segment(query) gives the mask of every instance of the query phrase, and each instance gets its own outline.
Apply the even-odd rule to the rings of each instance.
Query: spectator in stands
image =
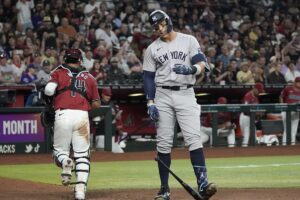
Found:
[[[260,65],[256,62],[252,62],[250,65],[250,70],[252,74],[252,76],[254,80],[254,82],[263,82],[261,83],[265,82],[264,79],[265,81],[264,74],[264,69],[260,67]]]
[[[294,82],[293,85],[289,85],[284,88],[281,93],[279,99],[280,103],[294,104],[298,104],[299,103],[300,95],[300,77],[296,77]],[[299,112],[295,111],[292,111],[291,114],[291,145],[295,145],[296,143],[296,136],[298,131],[299,117]],[[286,120],[286,112],[281,112],[284,127],[284,131],[282,139],[282,145],[286,145],[287,140],[287,136],[286,127],[287,127]]]
[[[290,62],[289,64],[288,62],[288,70],[285,75],[284,77],[287,83],[293,83],[296,77],[300,77],[300,72],[296,70],[294,63]]]
[[[211,68],[211,70],[215,67],[216,59],[216,54],[217,52],[215,47],[214,46],[210,46],[209,48],[208,46],[206,57],[207,55],[207,59],[210,61],[209,64]]]
[[[8,54],[8,57],[12,58],[13,53],[16,49],[16,37],[13,35],[8,38],[8,42],[4,49],[6,53],[7,56]]]
[[[16,2],[16,7],[18,14],[18,19],[17,21],[20,26],[21,24],[21,26],[24,32],[26,29],[27,28],[33,28],[33,25],[31,19],[31,9],[35,8],[34,7],[34,0],[29,0],[31,1],[25,0],[18,0],[17,4]]]
[[[227,69],[227,76],[225,78],[225,83],[228,84],[236,84],[237,82],[237,61],[233,58],[229,60],[231,61],[230,62]]]
[[[112,57],[110,60],[110,65],[108,65],[108,69],[106,70],[107,76],[107,81],[105,81],[109,84],[120,84],[125,83],[126,77],[124,73],[119,67],[119,59],[116,57]]]
[[[55,55],[53,55],[54,53],[52,52],[56,50],[52,47],[46,47],[45,51],[41,58],[42,62],[45,60],[51,61],[50,62],[52,66],[56,66],[56,62],[57,62]]]
[[[29,64],[26,70],[22,75],[21,77],[21,81],[19,81],[23,84],[35,83],[37,80],[37,69],[33,64]]]
[[[244,58],[243,52],[244,53],[242,49],[241,48],[237,48],[234,53],[231,59],[235,59],[237,63],[237,70],[241,69],[240,68],[240,66]]]
[[[243,84],[253,84],[255,82],[253,77],[252,73],[249,68],[250,63],[249,61],[245,61],[241,63],[240,67],[240,71],[237,72],[237,79],[238,83]]]
[[[44,60],[42,64],[42,69],[37,72],[37,82],[38,82],[42,85],[46,85],[46,84],[50,79],[50,73],[52,69],[52,66],[49,60]]]
[[[32,61],[31,63],[35,65],[39,71],[40,70],[42,69],[42,58],[40,52],[36,52],[34,53],[33,53],[32,57]]]
[[[132,48],[136,56],[141,60],[144,51],[147,47],[152,42],[158,37],[154,35],[154,34],[150,24],[148,23],[146,23],[142,29],[142,31],[141,32],[137,31],[134,32],[131,44],[131,48]]]
[[[273,70],[269,75],[267,78],[267,80],[268,84],[286,84],[286,81],[283,75],[280,71],[281,65],[281,63],[273,63],[272,65],[274,66],[272,70]]]
[[[239,47],[240,49],[240,46],[239,35],[237,31],[233,31],[230,35],[230,39],[227,40],[227,44],[228,43],[232,45],[232,47],[230,51],[229,55],[233,56],[235,52]]]
[[[88,22],[88,25],[91,25],[92,18],[99,13],[99,8],[100,2],[96,2],[95,0],[89,0],[88,4],[85,5],[84,9],[84,13],[86,18]]]
[[[86,70],[90,71],[94,65],[95,59],[94,61],[93,54],[91,47],[87,46],[86,46],[84,50],[83,52],[82,50],[83,56],[83,61],[82,66],[85,67]]]
[[[109,23],[105,24],[103,31],[101,28],[97,29],[95,35],[96,33],[96,38],[97,40],[101,40],[105,41],[106,44],[108,49],[109,49],[111,53],[114,46],[120,46],[119,41],[116,35],[113,31],[112,29],[112,25]]]
[[[18,71],[11,65],[7,63],[7,54],[4,52],[0,52],[0,83],[18,83],[20,79],[20,77],[18,77]]]
[[[223,85],[225,84],[225,80],[228,74],[228,73],[225,69],[222,61],[220,60],[218,60],[215,65],[215,68],[212,70],[211,77],[213,81],[213,83]]]
[[[226,70],[228,66],[230,60],[230,56],[229,52],[230,53],[228,49],[228,46],[224,44],[221,48],[221,54],[217,56],[217,61],[220,60],[223,62],[224,68]]]
[[[236,126],[233,122],[234,118],[233,117],[233,113],[229,112],[220,112],[217,114],[218,119],[217,134],[219,137],[223,137],[227,138],[227,141],[228,147],[234,147],[235,145],[235,130]],[[206,143],[209,139],[212,145],[213,138],[212,133],[212,115],[213,114],[209,113],[206,118],[205,122],[201,127],[202,133],[203,133],[201,137],[203,143]],[[217,104],[227,104],[228,102],[227,98],[223,97],[219,97],[217,101]]]
[[[239,122],[241,129],[242,135],[243,133],[242,147],[247,147],[249,142],[250,132],[250,113],[244,112],[240,113]],[[259,94],[264,92],[264,85],[261,83],[256,83],[253,88],[244,95],[242,101],[243,104],[259,104]],[[256,113],[256,119],[259,119],[262,115],[262,113]]]
[[[25,62],[24,62],[19,54],[15,54],[15,52],[12,57],[12,62],[11,64],[14,69],[15,67],[15,71],[17,71],[17,76],[20,77],[21,77],[22,73],[26,70],[27,67]]]
[[[61,19],[61,25],[57,27],[57,30],[59,38],[62,40],[63,36],[65,35],[69,37],[72,41],[76,39],[77,33],[76,28],[75,30],[74,26],[70,25],[69,22],[68,18],[65,17]]]
[[[56,48],[57,46],[57,39],[58,35],[57,31],[52,23],[51,17],[49,16],[45,16],[43,19],[43,23],[39,29],[38,32],[38,37],[40,41],[41,41],[44,48],[44,49],[51,48],[51,47]]]
[[[33,12],[33,15],[31,19],[32,20],[33,28],[36,32],[39,29],[43,22],[43,17],[45,17],[46,13],[45,9],[44,11],[44,6],[42,2],[37,2],[36,6],[35,7],[35,12]]]
[[[91,75],[93,75],[96,80],[98,84],[103,85],[105,83],[107,76],[106,72],[104,70],[104,63],[100,63],[99,60],[95,60],[94,63],[94,64],[91,70],[90,71]]]

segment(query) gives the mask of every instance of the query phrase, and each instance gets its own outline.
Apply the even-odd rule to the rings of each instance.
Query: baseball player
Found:
[[[216,115],[218,115],[218,132],[217,132],[220,137],[227,137],[228,148],[229,147],[234,147],[235,145],[235,130],[234,130],[236,127],[234,123],[232,123],[232,113],[230,112],[220,112]],[[210,114],[208,114],[206,121],[206,126],[201,126],[201,130],[204,134],[202,136],[202,142],[205,143],[211,138],[212,138],[212,128],[211,124],[212,120],[212,115]],[[223,97],[219,97],[217,101],[218,104],[227,104],[227,98]]]
[[[204,199],[208,199],[216,193],[217,189],[216,184],[208,182],[207,172],[200,131],[200,106],[197,104],[193,87],[197,75],[204,71],[207,64],[205,55],[201,52],[201,48],[195,37],[174,31],[170,17],[164,12],[160,10],[155,10],[150,14],[149,19],[150,23],[155,30],[159,37],[148,46],[144,54],[143,68],[144,72],[144,88],[147,100],[148,113],[151,119],[157,123],[157,155],[169,168],[171,163],[171,151],[174,134],[174,126],[177,119],[181,128],[185,142],[189,148],[191,160],[197,180],[199,191]],[[161,187],[155,199],[162,199],[166,200],[170,199],[170,191],[168,181],[169,173],[159,161],[158,166],[161,184]]]
[[[120,140],[125,138],[127,133],[123,132],[122,110],[120,110],[119,106],[115,104],[112,100],[112,91],[110,87],[105,87],[102,89],[101,98],[101,105],[104,106],[109,106],[111,107],[112,115],[112,133],[113,137],[112,148],[112,152],[117,153],[124,153],[123,149],[120,146],[125,147],[125,142]],[[96,145],[96,148],[104,148],[104,136],[105,124],[104,120],[101,120],[97,128],[95,141]]]
[[[280,103],[295,104],[300,102],[300,77],[296,77],[294,82],[293,85],[289,85],[284,88],[281,93],[279,98],[280,102]],[[296,137],[298,128],[299,118],[299,112],[292,111],[291,114],[291,145],[295,145],[296,143]],[[286,145],[286,112],[281,112],[284,127],[284,131],[282,141],[282,145]]]
[[[243,134],[242,147],[247,147],[249,142],[250,132],[250,113],[241,113],[239,118],[239,122],[242,134]],[[242,100],[242,103],[247,104],[258,104],[259,102],[259,94],[264,92],[264,85],[261,83],[259,82],[254,85],[253,89],[252,89],[245,94]],[[257,113],[257,115],[260,115],[262,113]]]
[[[72,177],[73,161],[70,157],[70,147],[72,144],[72,149],[75,162],[76,184],[74,189],[75,193],[75,199],[80,200],[85,199],[86,188],[90,171],[90,155],[89,151],[90,141],[90,135],[88,111],[92,108],[99,108],[100,106],[99,95],[96,82],[92,75],[81,68],[81,64],[82,58],[80,50],[76,49],[69,49],[65,51],[64,60],[66,64],[60,65],[51,72],[51,78],[45,87],[45,95],[49,96],[53,96],[53,104],[55,112],[53,151],[54,160],[57,165],[62,168],[61,176],[62,184],[65,185],[69,185]]]

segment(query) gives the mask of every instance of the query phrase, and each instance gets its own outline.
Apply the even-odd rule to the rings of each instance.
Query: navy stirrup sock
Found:
[[[161,186],[168,186],[169,172],[160,162],[158,162],[158,166],[161,183]],[[167,165],[169,168],[171,164],[171,156],[169,152],[169,154],[165,154],[158,152],[157,156],[159,157],[161,161]]]
[[[190,151],[190,157],[197,180],[197,183],[199,187],[199,190],[202,191],[208,184],[207,172],[206,167],[204,154],[202,148],[197,149],[192,151]]]

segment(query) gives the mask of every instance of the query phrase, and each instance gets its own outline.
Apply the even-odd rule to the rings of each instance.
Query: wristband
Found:
[[[147,104],[147,108],[148,107],[152,105],[155,105],[154,100],[148,100]]]
[[[200,74],[202,69],[200,65],[196,64],[192,66],[196,69],[196,70],[194,74],[197,75],[199,75]]]

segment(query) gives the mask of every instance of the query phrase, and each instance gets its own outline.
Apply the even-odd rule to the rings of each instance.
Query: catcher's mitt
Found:
[[[54,126],[55,116],[55,112],[53,107],[51,106],[46,106],[44,110],[42,111],[40,117],[41,115],[41,121],[42,125],[46,128],[50,128]]]

